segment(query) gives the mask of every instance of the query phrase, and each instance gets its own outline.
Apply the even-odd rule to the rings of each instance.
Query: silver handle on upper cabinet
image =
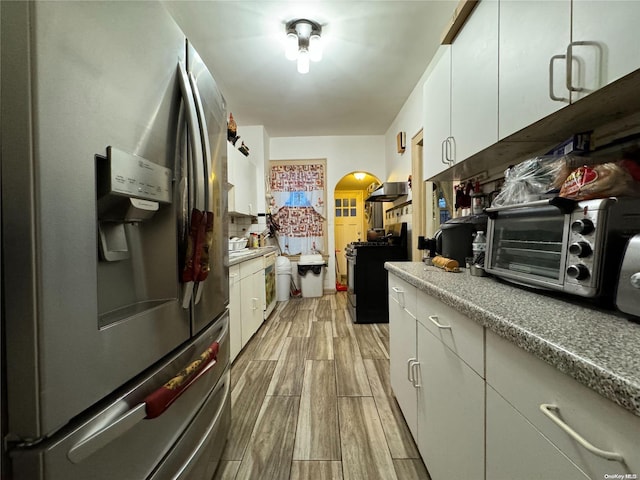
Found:
[[[447,156],[446,147],[447,139],[446,139],[442,141],[441,146],[441,162],[446,165],[449,165],[449,162]]]
[[[566,55],[555,55],[551,57],[549,64],[549,95],[552,101],[570,102],[568,98],[560,97],[556,96],[554,92],[554,64],[556,60],[563,59],[567,58]],[[569,64],[568,60],[566,64]]]
[[[600,457],[613,461],[625,462],[622,455],[616,452],[606,451],[598,448],[591,444],[557,416],[554,412],[559,410],[558,406],[550,404],[541,404],[539,407],[543,414],[553,421],[557,425],[566,433],[588,451]]]
[[[447,138],[447,144],[449,148],[447,150],[447,159],[448,163],[450,166],[454,164],[456,160],[456,148],[455,137],[451,136]]]
[[[577,41],[569,43],[566,52],[566,86],[569,91],[578,92],[583,91],[583,88],[573,86],[573,47],[577,45],[585,45],[587,42],[579,42]]]
[[[432,316],[428,316],[428,319],[435,325],[440,329],[450,329],[453,327],[446,325],[444,325],[438,322],[438,317],[435,315],[430,315]]]

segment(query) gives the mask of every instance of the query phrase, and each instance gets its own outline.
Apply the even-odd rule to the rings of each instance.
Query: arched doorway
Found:
[[[336,284],[346,284],[347,268],[344,249],[348,243],[356,241],[365,241],[367,230],[377,226],[382,227],[382,224],[378,225],[372,224],[374,215],[372,204],[366,204],[365,201],[371,191],[382,183],[376,176],[364,171],[348,173],[337,183],[334,192],[334,229],[336,272]],[[380,213],[380,224],[382,221],[382,214]]]

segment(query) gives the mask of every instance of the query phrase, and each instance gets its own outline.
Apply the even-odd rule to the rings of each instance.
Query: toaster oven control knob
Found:
[[[581,264],[575,264],[568,267],[566,272],[569,277],[578,280],[582,280],[587,279],[590,275],[589,269],[585,265]]]
[[[594,226],[591,220],[587,218],[583,218],[575,221],[572,223],[571,228],[573,232],[579,234],[586,235],[594,231]]]
[[[569,246],[569,253],[577,256],[581,258],[586,257],[592,254],[592,249],[589,243],[584,241],[580,241],[574,243]]]

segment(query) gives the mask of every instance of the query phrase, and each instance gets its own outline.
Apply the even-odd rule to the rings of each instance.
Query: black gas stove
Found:
[[[348,267],[348,287],[347,292],[349,312],[354,323],[388,323],[388,311],[387,272],[384,268],[385,261],[403,261],[408,259],[408,235],[406,222],[387,226],[389,233],[388,237],[383,241],[363,242],[353,242],[345,249]]]

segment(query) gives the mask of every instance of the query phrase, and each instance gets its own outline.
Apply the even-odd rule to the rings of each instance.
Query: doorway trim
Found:
[[[421,253],[418,249],[418,236],[425,236],[425,182],[423,182],[423,130],[421,129],[411,138],[411,170],[412,180],[411,184],[412,192],[412,217],[411,248],[410,259],[413,261],[421,261]]]

